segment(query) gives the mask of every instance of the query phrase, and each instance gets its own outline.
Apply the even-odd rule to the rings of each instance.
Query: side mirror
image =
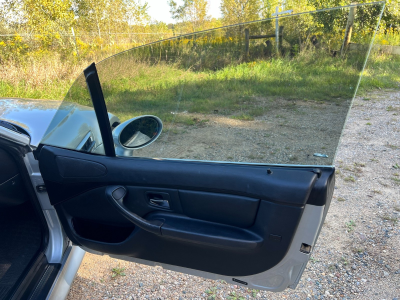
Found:
[[[158,117],[148,115],[146,116],[140,116],[129,120],[119,125],[114,129],[113,133],[113,137],[114,143],[116,147],[116,154],[119,156],[132,156],[135,149],[139,149],[149,145],[153,142],[160,136],[163,127],[162,122]]]

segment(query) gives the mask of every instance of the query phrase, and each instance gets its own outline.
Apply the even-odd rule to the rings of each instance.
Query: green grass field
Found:
[[[297,100],[324,103],[335,103],[339,105],[344,102],[348,102],[353,96],[359,79],[360,70],[364,60],[362,56],[352,55],[345,59],[323,55],[297,56],[293,59],[285,58],[266,60],[256,60],[251,62],[228,66],[216,71],[205,70],[196,72],[191,70],[184,70],[177,65],[162,63],[156,65],[136,64],[134,73],[117,76],[104,76],[103,89],[109,111],[117,115],[124,120],[138,115],[151,114],[160,116],[163,120],[168,121],[174,118],[176,122],[193,123],[192,119],[181,116],[176,117],[170,112],[182,112],[206,114],[218,113],[235,119],[246,120],[252,120],[256,117],[268,113],[273,100],[278,99],[288,100],[288,106]],[[400,57],[392,57],[374,56],[370,61],[362,81],[359,94],[366,94],[371,90],[382,88],[399,88],[400,76],[396,69],[400,64]]]
[[[208,114],[217,112],[235,119],[251,120],[268,112],[268,105],[260,105],[261,100],[278,98],[289,100],[300,100],[324,102],[340,102],[351,98],[357,85],[359,72],[363,61],[363,57],[354,55],[344,59],[327,55],[300,55],[294,58],[284,58],[254,61],[230,66],[214,71],[208,70],[196,71],[185,69],[176,64],[162,62],[158,64],[134,64],[123,66],[129,69],[120,76],[108,76],[103,74],[108,70],[100,70],[100,76],[105,78],[102,82],[103,88],[109,111],[114,113],[124,120],[136,115],[147,114],[155,114],[167,121],[172,118],[189,125],[193,124],[192,119],[181,116],[175,117],[170,112],[183,112]],[[400,88],[400,56],[389,56],[375,54],[370,57],[360,85],[359,95],[367,95],[370,90],[380,89]],[[33,85],[25,81],[14,82],[0,81],[0,96],[5,97],[13,97],[62,100],[74,81],[70,78],[50,80],[41,85]],[[86,97],[78,94],[75,99]],[[78,101],[84,105],[89,102]]]

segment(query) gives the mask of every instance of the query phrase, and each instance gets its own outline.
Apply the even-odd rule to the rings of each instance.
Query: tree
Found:
[[[55,38],[59,38],[60,34],[67,32],[74,22],[74,14],[72,10],[72,4],[70,0],[4,0],[4,6],[8,12],[8,14],[13,22],[24,26],[27,31],[35,33],[41,36],[44,41],[50,42]]]
[[[4,0],[3,4],[7,12],[9,26],[19,31],[30,33],[34,34],[34,47],[40,46],[42,49],[59,48],[68,51],[70,44],[70,39],[66,36],[70,31],[71,26],[75,23],[71,0]]]
[[[184,2],[180,7],[174,0],[169,0],[170,11],[172,15],[173,19],[185,23],[190,23],[191,31],[193,32],[205,29],[205,24],[211,19],[208,14],[209,8],[209,4],[207,0],[184,0]]]
[[[256,20],[260,19],[260,14],[262,11],[263,6],[261,0],[222,0],[221,7],[221,11],[223,19],[223,22],[225,25],[234,24]]]
[[[396,0],[387,0],[380,24],[381,28],[385,28],[386,30],[390,30],[392,28],[398,28],[400,23],[400,1]],[[357,19],[360,23],[361,27],[365,30],[373,30],[376,28],[377,20],[380,14],[381,10],[379,5],[369,5],[358,8],[356,13]],[[308,0],[309,4],[313,6],[315,10],[317,9],[347,5],[354,2],[350,0]],[[356,3],[367,3],[372,1],[365,0],[361,0]],[[326,13],[327,17],[326,24],[330,23],[329,22],[328,16]],[[345,23],[346,19],[342,22]]]
[[[131,0],[127,0],[125,1],[126,5],[126,21],[127,21],[129,25],[142,25],[142,26],[149,23],[150,21],[150,17],[148,13],[148,11],[149,7],[147,2],[144,2],[143,4],[139,1]]]
[[[106,0],[76,0],[75,3],[75,13],[77,17],[78,22],[78,26],[86,31],[96,31],[100,40],[102,36],[102,30],[104,26],[103,24],[106,17],[105,11],[104,10],[106,6]]]
[[[78,26],[81,31],[92,32],[96,32],[100,40],[104,39],[106,33],[108,39],[111,39],[113,33],[129,32],[132,25],[143,25],[149,22],[150,18],[147,12],[148,8],[147,1],[143,5],[140,1],[134,0],[75,0],[75,14],[77,18]]]

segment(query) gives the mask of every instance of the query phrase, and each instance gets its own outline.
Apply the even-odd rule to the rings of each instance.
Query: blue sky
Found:
[[[147,1],[149,5],[149,11],[148,11],[152,19],[153,20],[162,21],[168,24],[169,23],[175,23],[175,20],[172,19],[169,10],[168,0],[147,0]],[[212,17],[219,18],[220,16],[220,0],[210,0],[209,2],[210,6],[210,10],[209,13]],[[183,0],[176,0],[177,4],[182,4]]]

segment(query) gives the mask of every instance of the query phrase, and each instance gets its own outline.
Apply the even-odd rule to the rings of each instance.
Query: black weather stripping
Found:
[[[101,134],[106,155],[111,157],[115,157],[115,151],[110,122],[109,119],[105,102],[95,63],[92,63],[89,67],[84,70],[84,73],[88,88],[92,101],[98,122]]]

